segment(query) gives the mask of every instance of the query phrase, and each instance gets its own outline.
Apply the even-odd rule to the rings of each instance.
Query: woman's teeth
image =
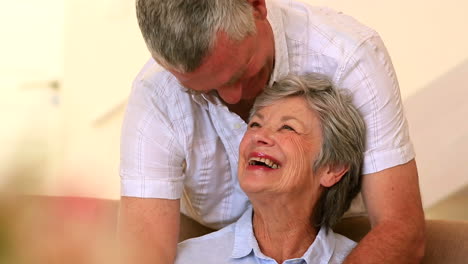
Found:
[[[270,168],[275,169],[279,169],[280,167],[280,165],[279,165],[267,158],[253,157],[249,159],[249,165],[264,165]]]

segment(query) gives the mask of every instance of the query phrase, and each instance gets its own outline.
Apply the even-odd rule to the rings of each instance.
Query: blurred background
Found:
[[[78,196],[111,199],[119,199],[119,140],[121,123],[132,80],[149,56],[137,26],[133,0],[17,0],[0,2],[0,146],[0,184],[5,192],[19,187],[23,193],[56,196]],[[394,1],[354,0],[309,0],[312,4],[329,6],[352,16],[378,31],[386,43],[400,81],[401,93],[404,101],[412,139],[416,149],[424,207],[428,217],[468,219],[464,204],[468,199],[468,121],[468,48],[467,19],[468,2],[463,0],[438,1],[434,0]]]

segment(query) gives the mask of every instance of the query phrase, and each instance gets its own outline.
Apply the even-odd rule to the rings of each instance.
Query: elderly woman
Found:
[[[349,207],[352,200],[360,190],[360,172],[364,146],[364,124],[358,113],[351,103],[349,97],[338,90],[333,89],[329,81],[316,73],[302,76],[289,76],[265,90],[255,103],[246,132],[241,142],[239,152],[238,178],[241,187],[248,196],[252,205],[237,222],[218,231],[198,238],[188,240],[179,244],[176,263],[341,263],[355,245],[353,241],[334,233],[331,229]]]

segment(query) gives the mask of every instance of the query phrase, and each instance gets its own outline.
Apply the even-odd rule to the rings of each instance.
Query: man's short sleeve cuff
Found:
[[[151,179],[128,179],[121,178],[121,196],[148,198],[175,199],[180,199],[182,194],[183,188],[183,181],[166,181]]]
[[[364,161],[362,170],[362,174],[369,174],[374,173],[396,166],[407,163],[408,162],[415,158],[415,154],[414,149],[412,143],[407,143],[407,144],[399,148],[388,150],[370,150],[365,153]]]

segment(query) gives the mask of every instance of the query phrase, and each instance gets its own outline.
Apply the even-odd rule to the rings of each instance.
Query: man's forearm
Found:
[[[145,198],[122,197],[120,202],[118,236],[121,248],[122,259],[122,263],[127,264],[132,264],[136,263],[141,264],[173,264],[175,258],[179,231],[180,213],[179,200],[155,199]]]
[[[355,264],[388,263],[392,264],[413,263],[420,263],[424,255],[425,243],[425,235],[424,228],[421,228],[420,224],[409,224],[395,221],[393,222],[382,223],[376,226],[362,239],[354,250],[349,254],[344,263],[347,264]]]

